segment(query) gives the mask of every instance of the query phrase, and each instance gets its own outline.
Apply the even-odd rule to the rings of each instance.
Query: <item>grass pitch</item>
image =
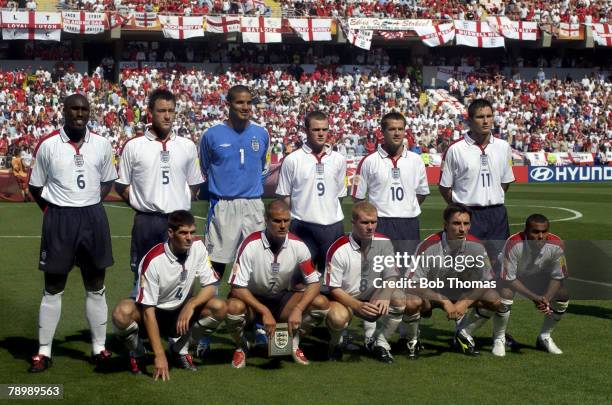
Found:
[[[508,329],[524,346],[519,353],[510,353],[503,359],[494,358],[489,352],[491,323],[487,324],[476,333],[483,355],[472,359],[448,350],[448,345],[453,333],[453,326],[440,311],[434,311],[434,316],[421,322],[422,336],[426,349],[417,362],[396,354],[396,363],[388,367],[359,352],[346,354],[344,363],[323,362],[326,350],[325,330],[318,331],[315,337],[304,341],[304,351],[312,361],[309,367],[298,366],[290,360],[272,360],[256,355],[247,358],[247,369],[233,370],[230,365],[233,349],[229,338],[224,332],[214,336],[211,357],[195,373],[172,369],[170,382],[154,382],[151,378],[130,376],[126,370],[126,359],[109,326],[108,347],[115,352],[112,371],[104,374],[94,373],[87,361],[90,349],[88,326],[84,316],[84,292],[78,270],[72,272],[63,299],[62,316],[53,345],[54,365],[49,371],[38,375],[27,374],[29,359],[37,350],[37,321],[43,278],[37,267],[42,216],[35,204],[0,203],[1,281],[0,312],[0,383],[43,384],[64,383],[64,401],[72,403],[242,403],[321,402],[360,403],[405,402],[442,403],[536,402],[541,403],[610,403],[612,399],[609,377],[612,367],[609,342],[612,329],[612,301],[572,301],[567,313],[553,335],[565,354],[556,356],[536,351],[534,345],[542,318],[528,301],[516,300]],[[566,240],[612,240],[612,186],[607,184],[513,185],[506,196],[512,232],[519,231],[526,216],[534,212],[544,213],[553,221],[551,230]],[[115,265],[108,270],[106,282],[109,313],[118,301],[129,294],[132,278],[128,265],[132,211],[120,203],[108,203],[106,207],[112,230]],[[422,238],[440,229],[443,203],[434,186],[432,194],[425,202],[421,218]],[[202,231],[207,209],[206,202],[197,202],[192,212],[199,217],[198,229]],[[357,321],[350,329],[357,336],[363,335]],[[601,272],[602,283],[610,276],[610,267]],[[344,205],[346,215],[352,205],[348,201]],[[351,229],[347,220],[345,230]]]

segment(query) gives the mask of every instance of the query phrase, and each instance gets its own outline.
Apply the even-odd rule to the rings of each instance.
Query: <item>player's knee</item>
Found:
[[[244,315],[246,312],[246,306],[244,302],[238,299],[234,298],[230,298],[227,302],[227,314],[236,315]]]
[[[88,277],[83,280],[85,289],[87,291],[99,291],[103,289],[104,287],[104,274],[102,271],[101,274],[96,274],[95,276],[89,277]]]
[[[559,290],[557,292],[554,298],[555,301],[561,301],[561,302],[565,301],[569,301],[569,299],[570,299],[568,290],[563,286],[561,286]]]
[[[337,330],[341,330],[345,329],[348,325],[351,319],[351,315],[347,308],[341,304],[333,302],[327,315],[327,325],[332,329]]]
[[[498,293],[502,299],[508,299],[512,300],[514,295],[513,291],[510,288],[506,287],[502,287],[502,288],[497,289]]]
[[[319,295],[313,300],[311,305],[313,310],[328,310],[330,307],[330,303],[328,299],[324,296],[323,295]]]
[[[67,280],[67,275],[62,275],[45,273],[44,286],[44,292],[50,295],[55,295],[63,292],[65,288]]]
[[[221,299],[217,298],[211,298],[205,306],[203,313],[207,310],[214,318],[219,319],[223,319],[226,315],[228,307],[225,301]],[[208,316],[208,313],[204,314]]]
[[[135,320],[134,313],[136,310],[135,305],[132,300],[122,300],[114,309],[112,315],[112,320],[114,325],[119,329],[123,329],[130,325]]]

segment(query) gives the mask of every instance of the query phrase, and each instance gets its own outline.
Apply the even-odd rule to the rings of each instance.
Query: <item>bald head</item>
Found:
[[[280,199],[275,199],[268,204],[266,208],[265,213],[266,218],[271,218],[271,214],[274,212],[287,212],[291,211],[289,206],[284,200]]]

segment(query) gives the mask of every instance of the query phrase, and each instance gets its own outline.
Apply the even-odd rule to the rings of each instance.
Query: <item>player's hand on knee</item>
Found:
[[[271,312],[268,310],[263,314],[262,315],[262,321],[264,325],[264,329],[268,335],[268,336],[272,336],[274,334],[276,327],[276,321],[273,316]]]
[[[443,309],[446,313],[449,320],[453,320],[457,319],[457,313],[455,305],[450,301],[444,301],[443,304]]]
[[[295,331],[296,334],[302,322],[302,313],[298,308],[294,308],[291,312],[287,322],[288,322],[289,333],[292,337]]]
[[[537,309],[541,312],[547,315],[551,314],[552,312],[549,301],[546,297],[542,296],[543,297],[540,297],[536,300],[534,300],[534,303]]]
[[[380,315],[384,315],[388,314],[390,302],[389,300],[375,300],[371,303],[374,304],[378,309],[378,314]]]
[[[358,310],[358,311],[362,316],[369,317],[377,317],[379,314],[379,309],[375,304],[368,302],[362,302]]]
[[[170,379],[169,374],[168,363],[165,355],[160,356],[155,356],[154,364],[155,368],[153,375],[154,380],[156,381],[161,378],[162,382]]]
[[[192,318],[194,311],[189,305],[185,305],[181,311],[178,317],[176,325],[176,332],[180,335],[184,335],[188,332],[190,319]]]

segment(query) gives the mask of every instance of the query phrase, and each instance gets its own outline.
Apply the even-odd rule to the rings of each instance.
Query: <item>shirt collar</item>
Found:
[[[358,242],[354,239],[352,232],[350,233],[349,234],[349,242],[353,250],[358,251],[360,250],[360,246]]]
[[[152,132],[151,133],[150,128],[147,128],[144,135],[148,140],[153,141],[158,140],[157,136]],[[176,137],[176,133],[173,131],[171,131],[166,141],[170,140],[174,140]]]
[[[270,249],[270,243],[266,236],[265,230],[263,231],[261,231],[261,239],[265,249]],[[281,248],[282,249],[286,248],[288,243],[288,235],[285,239]]]
[[[377,150],[379,154],[380,154],[382,158],[391,158],[388,153],[382,146],[380,143]],[[403,149],[401,154],[400,157],[406,157],[407,151],[407,149],[405,145],[402,145]]]
[[[470,132],[469,131],[464,134],[464,139],[469,145],[473,145],[475,144],[475,140],[470,136]],[[491,134],[489,137],[489,144],[495,143],[494,142],[495,137]]]
[[[164,245],[164,250],[166,255],[170,262],[170,263],[174,264],[178,259],[174,254],[171,249],[168,242],[165,242]],[[187,251],[186,256],[188,257],[190,253],[190,251]]]
[[[309,147],[307,143],[305,143],[302,145],[302,149],[305,153],[309,154],[313,153],[312,149]],[[331,145],[325,144],[323,148],[324,155],[325,154],[329,154],[330,146]]]
[[[68,136],[65,132],[63,127],[61,127],[60,130],[60,136],[63,142],[68,143],[66,142],[70,142],[70,138]],[[90,133],[89,128],[86,128],[86,132],[84,138],[84,142],[89,142],[91,134]]]

